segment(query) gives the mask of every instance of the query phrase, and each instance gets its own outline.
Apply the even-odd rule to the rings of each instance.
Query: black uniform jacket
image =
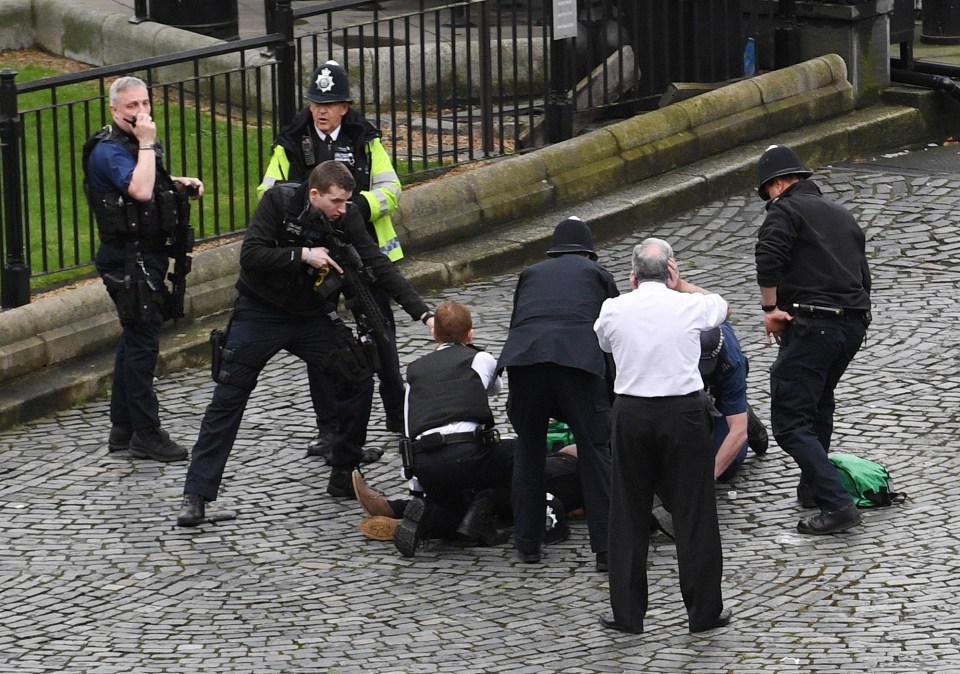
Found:
[[[506,367],[551,363],[584,370],[602,377],[606,372],[604,356],[593,328],[604,300],[619,295],[613,276],[596,262],[578,254],[565,254],[531,266],[521,273],[514,295],[514,304],[509,333],[498,362],[498,371]]]
[[[331,309],[330,303],[313,290],[313,278],[307,275],[308,267],[301,259],[301,250],[308,242],[291,234],[285,223],[292,212],[304,212],[298,223],[307,229],[320,229],[318,222],[311,223],[311,218],[323,218],[320,212],[306,213],[308,188],[306,182],[294,190],[287,184],[279,183],[266,191],[251,219],[240,251],[240,275],[236,287],[240,293],[261,303],[293,314],[306,315]],[[365,229],[364,221],[355,204],[349,203],[345,214],[331,223],[343,242],[353,244],[366,267],[372,270],[376,278],[375,284],[401,305],[412,318],[419,319],[429,308],[388,258],[382,254]],[[325,241],[312,238],[309,246],[323,246]],[[343,267],[346,261],[336,260]]]
[[[851,213],[839,205],[824,198],[818,186],[810,180],[801,180],[791,186],[769,204],[766,217],[760,228],[755,256],[758,283],[762,287],[777,287],[778,307],[788,310],[796,303],[864,310],[870,310],[871,279],[865,252],[865,236]]]

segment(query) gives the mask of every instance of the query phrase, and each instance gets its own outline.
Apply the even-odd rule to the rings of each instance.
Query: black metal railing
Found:
[[[572,136],[598,116],[653,107],[649,102],[671,80],[653,73],[676,61],[678,74],[717,79],[731,76],[692,67],[689,53],[718,26],[725,30],[729,11],[706,10],[707,5],[733,7],[736,0],[656,0],[641,7],[633,0],[581,0],[573,37],[552,40],[553,2],[510,3],[497,0],[417,0],[394,4],[389,0],[334,0],[294,10],[290,0],[264,0],[267,36],[25,83],[0,88],[0,150],[3,172],[0,253],[5,258],[0,280],[4,309],[29,301],[29,286],[46,287],[90,271],[96,246],[95,226],[82,192],[81,145],[98,127],[111,121],[106,93],[112,77],[136,74],[148,83],[171,174],[201,177],[206,192],[193,217],[199,241],[230,235],[245,227],[273,140],[304,103],[303,92],[313,68],[331,58],[347,68],[354,90],[354,106],[380,128],[398,171],[408,183],[458,164],[523,151]],[[354,18],[361,5],[371,13],[362,22],[343,19],[347,9]],[[690,34],[680,47],[672,41],[684,30]],[[142,19],[142,3],[137,2],[135,20]]]

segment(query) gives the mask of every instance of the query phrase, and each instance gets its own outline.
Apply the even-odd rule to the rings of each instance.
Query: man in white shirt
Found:
[[[618,397],[613,408],[613,466],[609,544],[610,592],[612,611],[599,617],[604,627],[641,634],[647,606],[647,558],[653,497],[656,490],[672,504],[681,590],[688,615],[690,632],[701,632],[728,624],[731,610],[724,608],[721,591],[722,555],[714,492],[714,457],[709,416],[699,394],[704,385],[698,370],[701,332],[719,326],[729,315],[728,305],[719,295],[711,294],[681,280],[669,243],[650,237],[633,249],[631,280],[632,292],[605,301],[594,327],[601,349],[612,354],[617,368],[614,389]]]

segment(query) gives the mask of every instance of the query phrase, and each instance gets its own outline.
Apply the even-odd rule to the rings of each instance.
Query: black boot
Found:
[[[347,498],[354,499],[356,498],[352,483],[352,478],[353,466],[336,466],[332,468],[327,488],[328,495],[338,498]]]
[[[493,546],[499,542],[499,535],[495,522],[494,514],[496,506],[494,489],[488,489],[478,492],[456,531],[465,537],[476,540],[485,546]]]
[[[748,434],[748,446],[753,450],[756,455],[762,455],[767,452],[769,445],[769,437],[766,429],[763,423],[756,414],[752,407],[748,405],[747,413],[748,415],[748,424],[747,428]]]
[[[108,449],[110,453],[125,451],[129,449],[133,433],[133,429],[129,426],[113,425],[110,432],[108,442]]]
[[[187,449],[172,440],[167,432],[160,427],[147,429],[141,429],[133,432],[129,446],[131,455],[136,458],[149,459],[162,462],[183,461],[189,457]]]
[[[183,527],[192,527],[197,526],[205,520],[205,500],[201,495],[193,494],[184,494],[182,505],[177,521],[178,526]]]
[[[803,534],[824,535],[845,531],[861,523],[861,516],[855,504],[850,505],[840,509],[831,511],[823,510],[818,514],[808,518],[801,519],[797,526],[798,531]]]

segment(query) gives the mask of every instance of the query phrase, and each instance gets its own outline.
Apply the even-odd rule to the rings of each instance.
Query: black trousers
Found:
[[[545,534],[545,503],[546,481],[545,475],[547,426],[551,417],[565,422],[570,426],[576,440],[581,482],[592,551],[606,553],[608,545],[608,517],[610,506],[611,455],[610,450],[610,405],[604,378],[581,370],[549,363],[508,367],[509,391],[507,410],[509,418],[518,435],[518,445],[515,458],[512,492],[515,526],[515,546],[521,553],[538,552]]]
[[[142,323],[121,321],[122,334],[116,350],[110,402],[110,417],[112,425],[142,430],[160,426],[158,401],[153,384],[160,346],[160,337],[163,318],[159,300],[153,303],[150,320]],[[122,277],[124,273],[124,249],[102,244],[96,255],[95,264],[99,275],[109,274]],[[158,290],[162,285],[168,262],[166,254],[143,254],[145,273]],[[116,302],[116,296],[111,292],[111,298]]]
[[[831,439],[835,406],[834,391],[841,377],[863,342],[866,326],[860,313],[849,313],[839,317],[795,317],[782,336],[778,357],[771,368],[771,424],[775,440],[797,463],[801,471],[801,482],[809,485],[817,505],[826,510],[837,510],[853,504],[828,456]]]
[[[334,326],[329,317],[322,312],[310,317],[295,316],[242,297],[237,302],[225,349],[237,352],[243,362],[223,361],[221,371],[237,382],[250,382],[249,386],[218,382],[204,415],[197,441],[193,448],[183,493],[201,495],[208,501],[216,500],[227,461],[240,428],[244,411],[257,378],[268,361],[281,350],[285,350],[311,365],[319,365],[335,347]],[[343,399],[357,411],[351,425],[344,425],[334,440],[331,461],[334,465],[350,468],[358,466],[369,416],[372,393],[372,379],[367,379]]]
[[[652,503],[656,491],[672,506],[681,592],[692,630],[713,623],[723,608],[721,591],[722,555],[716,508],[713,473],[714,459],[708,413],[699,395],[644,398],[619,395],[613,407],[613,473],[610,520],[609,579],[611,603],[616,621],[630,629],[642,629],[648,601],[647,563]]]
[[[380,382],[379,391],[387,417],[402,420],[405,394],[403,378],[401,374],[396,341],[396,326],[390,298],[384,291],[376,287],[371,287],[371,292],[386,321],[389,339],[376,339],[380,364],[377,375]],[[350,419],[359,413],[355,407],[347,404],[338,396],[334,382],[317,366],[308,366],[308,377],[311,396],[319,432],[337,432],[338,426],[351,424]]]
[[[425,492],[425,510],[421,525],[421,534],[431,538],[448,538],[454,535],[476,492],[485,489],[495,489],[500,497],[509,492],[516,441],[511,439],[505,439],[494,445],[480,445],[474,442],[455,443],[430,452],[419,453],[414,458],[414,471]]]

